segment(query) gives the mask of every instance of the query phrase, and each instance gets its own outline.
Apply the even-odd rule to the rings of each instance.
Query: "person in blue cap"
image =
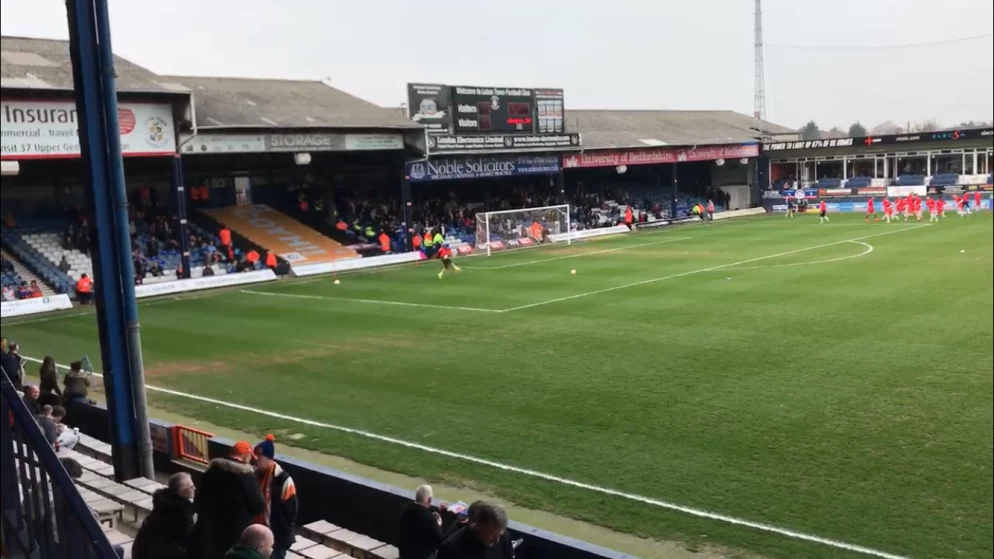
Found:
[[[272,559],[284,559],[287,552],[295,541],[294,530],[298,512],[298,503],[295,485],[291,477],[274,459],[275,453],[274,436],[270,434],[261,442],[255,446],[254,451],[260,487],[265,502],[264,513],[256,522],[269,526],[273,533],[274,543]]]

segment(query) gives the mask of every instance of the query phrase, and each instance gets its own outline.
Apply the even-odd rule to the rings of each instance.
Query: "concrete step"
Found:
[[[57,294],[47,283],[37,276],[21,263],[21,262],[5,249],[0,249],[2,253],[3,259],[11,263],[16,273],[25,281],[29,283],[33,280],[38,283],[44,296],[48,297]]]

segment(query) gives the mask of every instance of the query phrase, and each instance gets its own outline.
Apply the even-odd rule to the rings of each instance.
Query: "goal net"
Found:
[[[571,242],[569,205],[560,205],[542,207],[478,213],[476,217],[476,250],[486,250],[488,255],[495,251],[531,246],[544,243]]]

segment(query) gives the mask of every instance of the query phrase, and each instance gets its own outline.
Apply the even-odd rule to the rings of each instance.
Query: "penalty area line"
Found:
[[[875,549],[806,533],[681,505],[657,499],[578,481],[542,472],[396,438],[361,430],[299,417],[211,398],[153,386],[146,385],[147,390],[169,395],[309,426],[336,431],[373,440],[488,467],[580,489],[624,499],[700,518],[717,521],[778,535],[789,538],[883,559],[910,559],[909,557],[893,554]],[[42,364],[40,359],[24,356],[26,360]],[[59,369],[68,370],[65,365],[57,365]]]
[[[847,239],[788,251],[710,267],[640,281],[543,301],[505,309],[504,312],[512,312],[586,297],[659,282],[733,267],[791,255],[852,242],[860,241],[871,238],[905,232],[930,226],[932,224],[922,224],[915,226]]]
[[[240,293],[263,296],[317,300],[335,301],[398,306],[454,310],[474,312],[491,313],[503,313],[503,310],[471,307],[440,305],[394,301],[338,297],[300,294],[282,293],[247,290],[239,290]]]
[[[677,237],[656,241],[636,244],[588,252],[546,258],[529,261],[496,266],[462,266],[466,269],[481,270],[500,270],[555,261],[618,252],[646,246],[657,245],[689,240],[692,237]]]

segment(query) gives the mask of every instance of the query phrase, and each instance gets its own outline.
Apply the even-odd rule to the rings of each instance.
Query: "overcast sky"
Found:
[[[753,107],[753,0],[109,0],[115,52],[160,74],[329,79],[335,86],[381,105],[396,106],[404,100],[405,82],[420,81],[451,84],[565,88],[567,108],[658,109],[729,109],[751,114]],[[889,119],[899,124],[934,119],[949,127],[962,121],[994,119],[993,1],[983,0],[764,0],[767,118],[773,122],[797,128],[812,118],[824,129],[860,121],[870,126]],[[3,34],[67,39],[64,0],[3,0],[0,19]],[[868,49],[861,48],[925,43],[985,35],[976,40],[910,48]]]

